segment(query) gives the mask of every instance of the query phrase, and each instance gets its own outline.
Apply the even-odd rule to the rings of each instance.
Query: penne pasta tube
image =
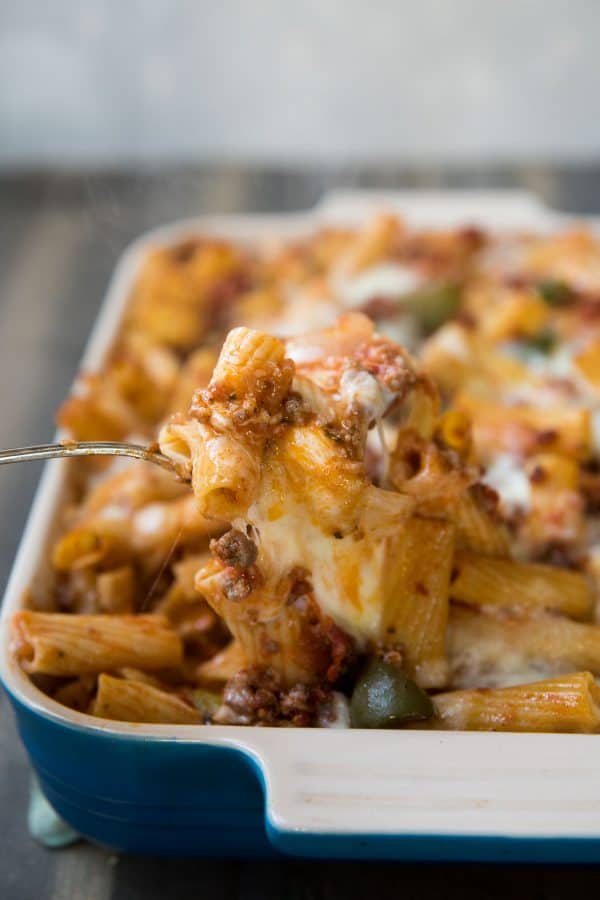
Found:
[[[106,674],[100,674],[98,681],[98,691],[90,709],[91,714],[100,718],[139,723],[188,724],[202,724],[203,718],[199,711],[174,694],[159,689],[141,681],[116,678]]]
[[[433,699],[437,715],[431,726],[445,729],[518,732],[596,733],[600,730],[600,690],[590,672],[581,672],[529,684],[497,689],[482,689],[454,691],[437,695]]]
[[[162,597],[155,611],[167,617],[171,622],[176,621],[181,615],[185,615],[190,607],[194,608],[203,600],[195,588],[195,578],[197,573],[210,558],[208,553],[186,556],[172,567],[175,579],[167,591]]]
[[[322,328],[307,335],[289,338],[286,342],[287,355],[295,362],[298,368],[308,374],[316,361],[323,360],[333,357],[353,357],[361,345],[365,345],[374,339],[374,327],[372,321],[362,313],[353,312],[340,315],[335,323],[328,327]]]
[[[74,676],[116,669],[125,666],[152,670],[176,667],[182,660],[182,645],[180,639],[164,617],[155,615],[75,615],[22,610],[13,615],[12,624],[14,654],[26,672],[62,676]]]
[[[454,561],[454,571],[450,589],[451,599],[476,608],[504,609],[511,610],[524,614],[539,613],[546,611],[558,612],[576,619],[587,619],[591,613],[592,599],[590,589],[584,574],[547,565],[522,563],[482,556],[459,550]]]
[[[193,349],[201,339],[207,324],[206,317],[201,310],[181,303],[167,304],[165,296],[153,296],[144,305],[144,309],[140,308],[136,311],[135,326],[151,340],[174,350],[186,352]]]

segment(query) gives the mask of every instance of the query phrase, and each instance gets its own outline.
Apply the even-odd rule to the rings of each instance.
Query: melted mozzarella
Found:
[[[420,337],[419,324],[417,318],[411,314],[406,312],[399,316],[397,315],[392,318],[377,320],[377,332],[382,335],[399,344],[410,351],[414,351],[418,348]]]
[[[310,561],[310,578],[319,607],[341,628],[355,639],[359,647],[364,646],[365,640],[375,639],[378,633],[381,613],[380,593],[385,563],[385,542],[361,538],[358,547],[354,532],[340,539],[325,533],[320,522],[314,521],[303,504],[296,504],[289,495],[285,497],[281,508],[281,500],[269,492],[248,510],[247,520],[233,524],[243,530],[247,521],[253,525],[258,535],[259,565],[262,571],[271,573],[275,580],[285,576],[295,567],[304,567]]]
[[[308,297],[299,292],[289,302],[284,313],[273,324],[271,329],[281,338],[290,338],[305,334],[307,332],[318,331],[329,326],[334,322],[340,311],[337,304],[322,299],[316,304],[314,298]],[[309,345],[303,350],[302,346],[294,345],[295,357],[290,354],[296,363],[314,362],[314,347]]]
[[[116,521],[128,519],[130,515],[130,511],[126,506],[120,505],[117,503],[110,503],[102,508],[101,517],[104,520],[111,520]]]
[[[330,698],[319,710],[318,721],[318,726],[327,728],[342,729],[350,728],[350,712],[348,700],[341,692],[335,691]]]
[[[573,348],[568,345],[563,345],[554,352],[550,354],[543,353],[521,342],[508,342],[502,345],[502,350],[505,354],[522,362],[526,365],[532,374],[550,378],[572,378],[574,373],[573,368]]]
[[[372,374],[360,369],[349,369],[344,372],[340,380],[339,391],[340,398],[347,408],[358,407],[364,414],[367,422],[372,423],[380,418],[394,398],[394,394],[383,386]]]
[[[470,357],[470,350],[463,329],[456,324],[450,323],[439,330],[433,340],[437,349],[442,349],[447,355],[455,358],[461,361],[468,361]]]
[[[528,477],[518,462],[509,454],[499,454],[487,470],[482,480],[499,494],[502,506],[507,513],[519,509],[527,511],[531,504],[531,487]]]
[[[514,686],[538,681],[558,674],[550,662],[532,661],[527,660],[522,652],[509,650],[505,641],[487,637],[474,642],[461,652],[452,653],[452,671],[451,680],[454,688],[497,688]]]
[[[135,514],[134,521],[134,529],[139,535],[146,536],[157,534],[164,530],[167,516],[167,512],[163,504],[157,503],[152,503],[143,507]]]
[[[380,297],[394,299],[414,291],[422,285],[424,279],[413,267],[392,263],[386,263],[368,268],[352,279],[335,278],[332,287],[345,308],[351,309],[360,307],[375,297]]]

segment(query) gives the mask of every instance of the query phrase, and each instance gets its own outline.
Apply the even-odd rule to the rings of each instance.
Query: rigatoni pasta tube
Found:
[[[452,520],[456,526],[456,542],[458,547],[489,556],[506,556],[508,552],[508,537],[504,524],[496,520],[477,497],[478,486],[474,485],[469,491],[465,491],[453,506]]]
[[[202,724],[203,718],[199,711],[177,696],[140,681],[128,680],[113,677],[107,674],[101,674],[98,680],[98,690],[90,710],[91,714],[98,717],[122,721],[142,723],[187,724]]]
[[[182,645],[179,636],[169,625],[166,618],[156,615],[79,615],[37,612],[23,609],[15,614],[12,621],[14,651],[23,668],[30,673],[60,676],[74,676],[111,670],[126,666],[152,670],[176,667],[182,660]]]
[[[469,415],[473,423],[473,436],[475,445],[484,462],[491,458],[501,449],[510,452],[530,455],[543,449],[561,453],[581,459],[589,458],[592,450],[592,436],[590,412],[588,408],[571,406],[556,406],[547,409],[520,405],[504,405],[492,401],[482,400],[472,394],[460,393],[454,401],[458,409]]]
[[[519,535],[526,547],[539,551],[553,543],[566,548],[580,546],[585,543],[585,533],[586,527],[584,494],[580,490],[580,470],[576,460],[556,454],[543,453],[529,458],[525,465],[524,470],[529,482],[529,502],[527,514],[519,529]]]
[[[577,619],[584,619],[590,615],[592,597],[585,576],[578,572],[556,568],[548,565],[519,563],[503,559],[490,558],[462,551],[456,554],[454,566],[455,573],[450,588],[451,599],[478,608],[501,608],[526,613],[549,611],[559,612]]]
[[[366,498],[367,483],[364,476],[362,464],[341,454],[338,445],[316,425],[310,424],[302,427],[291,427],[264,461],[264,469],[269,468],[271,494],[275,497],[279,494],[280,499],[271,515],[283,511],[291,496],[306,509],[305,515],[319,522],[324,529],[343,532],[355,525],[360,502]],[[389,500],[400,508],[412,509],[412,501],[395,494]]]
[[[135,574],[132,566],[125,566],[98,574],[96,581],[98,600],[98,605],[101,611],[106,613],[123,614],[132,613],[134,609],[135,592],[136,588],[135,581]]]
[[[416,435],[404,430],[399,433],[397,445],[390,461],[390,481],[397,490],[414,497],[417,503],[417,511],[424,516],[453,519],[453,511],[468,488],[471,479],[465,470],[451,465],[440,450],[432,444],[426,444]],[[403,477],[407,459],[418,460],[418,470],[408,477]]]
[[[583,379],[596,391],[600,390],[600,338],[593,338],[591,342],[574,357],[573,364],[576,370]]]
[[[211,561],[197,574],[197,588],[226,623],[235,640],[233,647],[239,647],[247,665],[273,668],[280,674],[284,684],[290,687],[299,682],[314,683],[324,678],[335,663],[336,651],[345,649],[347,644],[342,633],[327,617],[323,617],[313,598],[307,595],[295,598],[289,593],[293,585],[292,579],[283,579],[281,585],[254,589],[248,599],[231,599],[227,585],[231,573],[215,561]],[[209,678],[219,678],[219,664],[214,668],[210,661],[199,670],[199,674]]]
[[[223,346],[211,380],[211,385],[217,397],[224,396],[234,397],[241,402],[244,397],[253,396],[261,407],[265,405],[273,411],[277,409],[290,385],[294,366],[285,357],[285,346],[279,339],[271,335],[243,327],[238,327],[230,331]]]
[[[197,673],[199,681],[209,683],[226,681],[233,677],[238,671],[247,667],[248,663],[246,654],[240,642],[234,639],[222,650],[215,655],[198,666]]]
[[[551,676],[570,671],[587,670],[600,676],[600,625],[576,622],[560,616],[543,615],[532,619],[500,617],[478,613],[456,607],[451,612],[448,633],[448,650],[451,667],[451,684],[456,687],[487,687]],[[523,678],[522,672],[532,673],[532,679]]]
[[[450,523],[413,517],[400,527],[395,538],[390,537],[382,593],[383,601],[380,640],[387,645],[399,644],[403,649],[404,663],[408,671],[421,687],[439,687],[446,684],[448,671],[445,642],[448,613],[448,594],[454,544],[454,526]]]
[[[382,213],[371,220],[364,228],[353,235],[348,246],[338,263],[340,273],[346,276],[351,276],[376,263],[392,250],[394,243],[402,231],[402,226],[394,216]]]
[[[593,733],[600,731],[600,690],[590,672],[581,672],[519,686],[496,689],[481,689],[456,691],[440,694],[433,698],[438,717],[432,721],[432,727],[440,727],[444,729],[519,732]]]
[[[210,426],[197,422],[189,422],[184,425],[174,423],[166,426],[160,431],[159,440],[161,451],[174,460],[184,472],[190,475],[197,507],[201,514],[210,518],[229,520],[243,513],[252,501],[258,488],[260,476],[260,461],[255,448],[250,448],[232,432],[218,433]]]

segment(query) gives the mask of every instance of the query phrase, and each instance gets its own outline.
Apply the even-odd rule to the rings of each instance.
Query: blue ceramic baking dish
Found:
[[[251,857],[297,856],[357,858],[600,861],[600,745],[596,736],[453,733],[417,731],[385,732],[197,726],[133,725],[89,717],[60,706],[37,689],[11,657],[9,619],[21,605],[24,591],[35,580],[43,589],[48,545],[66,487],[67,461],[49,463],[42,479],[7,590],[0,623],[0,677],[15,710],[19,731],[46,797],[65,821],[88,838],[124,852],[172,855]],[[348,194],[327,199],[315,212],[289,217],[240,217],[200,220],[167,227],[144,238],[128,250],[119,266],[83,361],[87,371],[98,367],[113,340],[136,274],[149,248],[197,232],[213,232],[245,241],[275,235],[298,236],[325,222],[356,222],[380,207],[392,208],[423,224],[480,223],[485,226],[552,228],[558,221],[527,196],[512,194]]]

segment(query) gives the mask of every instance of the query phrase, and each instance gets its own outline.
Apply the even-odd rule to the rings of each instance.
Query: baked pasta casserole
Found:
[[[476,228],[419,230],[392,215],[381,214],[360,228],[326,228],[300,240],[252,245],[200,236],[157,248],[144,260],[115,344],[101,371],[83,374],[57,416],[65,435],[76,440],[133,440],[157,445],[173,461],[178,477],[142,462],[71,461],[69,498],[57,527],[42,587],[32,584],[24,607],[12,620],[12,652],[37,686],[61,704],[97,717],[131,722],[600,733],[600,628],[597,605],[600,578],[600,240],[585,229],[550,234],[488,233]]]

